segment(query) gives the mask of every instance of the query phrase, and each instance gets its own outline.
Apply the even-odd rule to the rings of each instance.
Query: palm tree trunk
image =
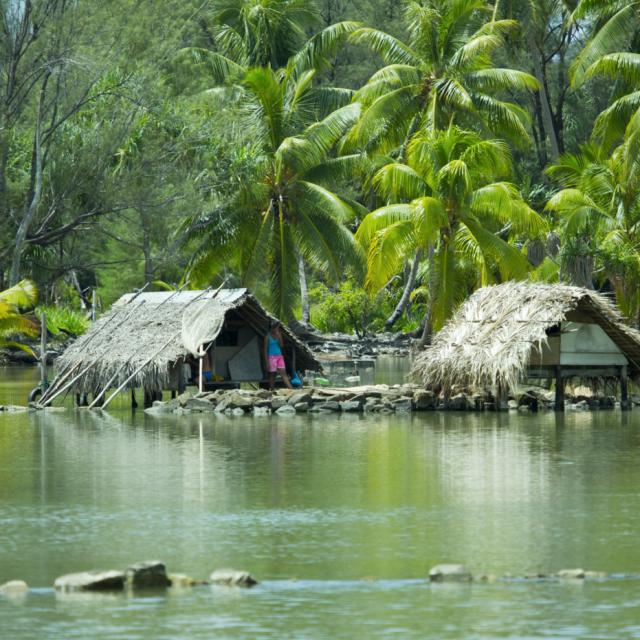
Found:
[[[298,261],[299,281],[301,301],[301,322],[306,325],[310,323],[310,306],[304,260],[302,255],[298,254]]]
[[[410,300],[411,294],[415,286],[419,264],[423,255],[422,249],[417,249],[402,295],[396,307],[390,317],[386,320],[385,325],[386,328],[391,328],[404,312]]]
[[[430,244],[428,254],[429,275],[428,279],[429,287],[429,299],[425,316],[422,333],[418,346],[421,348],[431,343],[431,339],[433,331],[432,320],[434,297],[435,299],[435,249],[433,245]]]
[[[534,74],[540,86],[539,92],[542,110],[541,114],[543,121],[545,130],[549,140],[552,161],[557,160],[560,154],[560,149],[553,116],[551,109],[544,70],[542,66],[541,53],[536,43],[532,30],[527,30],[527,40],[533,61]]]

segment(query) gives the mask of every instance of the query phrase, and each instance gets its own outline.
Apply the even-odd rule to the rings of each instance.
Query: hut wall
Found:
[[[215,349],[210,350],[213,355],[214,365],[214,370],[216,374],[222,376],[225,380],[229,380],[230,376],[228,364],[231,359],[243,349],[257,334],[254,330],[247,326],[238,326],[235,323],[231,324],[225,324],[223,331],[216,342]],[[237,332],[237,344],[230,346],[224,346],[225,331]]]
[[[549,336],[546,344],[542,344],[540,350],[536,344],[532,350],[530,358],[530,366],[555,366],[560,364],[560,336]]]
[[[605,365],[613,365],[620,366],[628,364],[628,360],[617,346],[605,332],[600,325],[594,323],[578,322],[564,322],[562,325],[560,359],[560,365],[594,365],[598,366]]]

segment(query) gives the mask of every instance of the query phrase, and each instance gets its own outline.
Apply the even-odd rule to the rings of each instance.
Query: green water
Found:
[[[65,412],[0,415],[0,582],[19,577],[35,587],[23,601],[0,599],[0,639],[129,638],[640,638],[640,580],[621,577],[600,582],[430,585],[425,579],[431,566],[441,562],[463,562],[475,572],[521,575],[577,567],[626,574],[640,571],[640,414],[616,412],[522,415],[428,413],[413,416],[256,418],[133,415],[125,410],[102,413],[69,410]],[[216,567],[248,568],[263,584],[249,591],[205,587],[188,591],[130,596],[56,595],[50,587],[59,574],[91,568],[121,568],[142,559],[163,559],[170,570],[204,578]],[[16,395],[31,379],[24,379],[12,388],[0,382],[5,398]],[[16,370],[1,375],[16,382]]]

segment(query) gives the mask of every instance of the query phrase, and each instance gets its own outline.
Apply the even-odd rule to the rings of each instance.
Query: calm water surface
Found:
[[[104,413],[81,411],[0,415],[0,581],[22,578],[35,588],[23,601],[0,600],[0,638],[426,638],[640,638],[640,581],[623,578],[582,584],[518,583],[430,586],[425,579],[430,567],[441,562],[463,562],[475,572],[521,575],[577,567],[620,573],[640,572],[640,413],[617,412],[522,415],[431,414],[374,417],[344,416],[233,418],[206,416],[149,416],[120,409]],[[131,562],[155,558],[164,560],[170,570],[204,578],[215,568],[229,566],[251,570],[263,583],[249,592],[207,587],[162,595],[55,595],[50,586],[59,574],[92,568],[123,568]],[[34,372],[3,371],[0,402],[17,401]]]

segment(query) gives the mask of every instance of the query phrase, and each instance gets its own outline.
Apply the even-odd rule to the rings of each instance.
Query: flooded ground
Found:
[[[23,601],[0,600],[0,638],[388,638],[640,638],[640,581],[623,576],[640,571],[640,413],[600,412],[531,415],[431,413],[402,416],[331,415],[295,417],[151,416],[121,408],[100,414],[83,410],[0,415],[0,581],[21,578],[35,588]],[[51,587],[58,574],[93,568],[119,568],[143,559],[163,559],[170,570],[204,578],[216,567],[248,569],[263,583],[250,591],[206,587],[157,595],[56,595]],[[440,562],[463,562],[475,573],[522,575],[578,567],[620,574],[618,578],[589,582],[526,582],[461,585],[429,585],[428,568]],[[38,375],[32,370],[3,370],[0,402],[15,401]]]

